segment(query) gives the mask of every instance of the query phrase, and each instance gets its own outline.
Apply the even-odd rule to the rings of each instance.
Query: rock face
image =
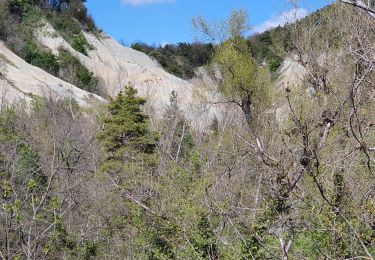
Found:
[[[285,59],[278,71],[279,75],[275,83],[275,86],[280,90],[285,90],[286,87],[290,88],[294,88],[302,83],[305,77],[306,73],[306,72],[305,68],[296,61],[297,57],[291,58],[293,57]]]
[[[280,124],[287,122],[288,115],[290,111],[288,106],[284,97],[285,96],[285,92],[287,88],[291,91],[295,90],[303,83],[307,72],[303,66],[296,61],[297,57],[291,57],[284,60],[278,72],[278,77],[274,84],[277,90],[280,94],[276,95],[279,97],[282,97],[282,101],[278,103],[280,104],[276,107],[274,112],[277,120]]]
[[[179,105],[193,125],[200,128],[205,127],[209,124],[214,115],[220,116],[219,109],[213,105],[203,105],[194,103],[196,94],[209,100],[209,94],[202,93],[197,82],[188,82],[168,73],[155,61],[143,53],[123,46],[113,39],[103,33],[99,35],[83,32],[87,40],[93,47],[86,56],[71,47],[48,22],[45,21],[38,25],[34,32],[35,39],[42,45],[50,49],[57,56],[61,47],[79,59],[81,63],[98,77],[102,88],[110,96],[114,96],[130,83],[138,89],[140,95],[147,98],[149,106],[147,111],[157,116],[163,115],[172,91],[177,93]],[[29,64],[15,54],[0,42],[0,91],[2,103],[9,103],[20,98],[30,102],[33,96],[44,96],[60,98],[74,98],[80,105],[89,106],[95,102],[107,102],[103,98],[80,89],[36,67]]]
[[[8,103],[14,100],[23,99],[31,101],[31,95],[42,96],[46,96],[66,98],[71,98],[77,101],[80,105],[87,106],[96,102],[104,102],[104,99],[100,97],[82,90],[64,81],[49,74],[41,69],[29,64],[16,55],[5,46],[3,42],[0,42],[0,86],[1,104]]]
[[[78,58],[94,75],[100,78],[105,90],[110,96],[114,96],[120,91],[130,82],[138,89],[140,95],[146,97],[152,105],[156,112],[161,111],[169,102],[169,96],[172,91],[177,92],[182,109],[187,110],[192,100],[193,85],[164,71],[156,62],[143,53],[123,46],[112,38],[104,34],[99,36],[84,32],[85,37],[92,46],[94,50],[88,51],[88,57],[74,50],[54,29],[50,24],[46,23],[34,33],[40,43],[51,49],[53,53],[57,55],[60,47],[62,47]]]

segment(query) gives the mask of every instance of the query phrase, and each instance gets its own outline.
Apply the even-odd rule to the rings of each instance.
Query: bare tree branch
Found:
[[[375,10],[369,6],[365,4],[362,0],[341,0],[339,1],[345,4],[351,5],[358,8],[363,10],[369,14],[369,15],[375,19]]]

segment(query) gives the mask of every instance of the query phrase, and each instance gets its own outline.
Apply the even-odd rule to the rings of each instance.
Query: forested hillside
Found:
[[[144,43],[139,42],[131,45],[132,48],[136,50],[141,51],[153,58],[162,66],[168,71],[179,77],[186,79],[191,79],[194,75],[194,70],[198,67],[204,66],[208,64],[211,59],[213,50],[213,44],[192,43],[194,44],[186,43],[180,43],[176,45],[168,44],[162,47],[158,47],[150,46]]]
[[[195,67],[205,65],[206,80],[199,81],[199,87],[192,97],[203,114],[210,104],[222,106],[210,120],[207,128],[194,127],[196,118],[184,111],[180,101],[187,97],[176,91],[170,92],[168,105],[153,115],[152,102],[139,94],[131,83],[123,85],[123,90],[98,106],[80,106],[74,99],[29,95],[32,101],[23,100],[2,104],[0,113],[0,259],[348,259],[374,259],[375,255],[375,45],[375,10],[372,2],[359,6],[357,2],[341,1],[298,22],[274,29],[249,39],[245,38],[249,28],[247,11],[235,10],[227,20],[215,23],[200,17],[193,18],[193,27],[213,42],[206,44],[182,44],[155,49],[139,43],[133,47],[155,56],[161,55],[168,60],[167,67],[178,63],[178,75],[190,78]],[[36,16],[43,15],[65,39],[83,55],[90,55],[90,45],[85,39],[83,32],[99,33],[81,0],[58,1],[7,0],[0,3],[0,33],[2,41],[26,61],[92,92],[97,92],[95,76],[66,50],[61,50],[58,56],[31,36]],[[0,80],[3,74],[2,63],[11,63],[0,55]],[[289,67],[298,77],[281,73]],[[204,93],[211,93],[216,98],[211,100]]]

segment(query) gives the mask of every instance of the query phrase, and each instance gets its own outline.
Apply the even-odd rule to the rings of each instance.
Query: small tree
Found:
[[[98,136],[105,148],[107,153],[107,158],[103,165],[103,170],[108,171],[114,170],[123,172],[122,171],[132,164],[132,166],[139,162],[143,162],[148,159],[153,155],[157,140],[156,135],[149,130],[149,125],[148,116],[142,113],[141,107],[146,103],[145,99],[136,96],[137,90],[132,86],[130,85],[126,87],[124,92],[120,92],[116,98],[112,99],[108,107],[110,115],[104,120],[104,129]]]
[[[207,38],[214,42],[220,43],[214,51],[214,57],[212,63],[213,70],[219,70],[222,75],[222,79],[219,83],[219,89],[224,95],[226,99],[225,102],[234,103],[240,107],[245,117],[248,124],[251,125],[259,109],[269,100],[270,76],[268,70],[258,65],[252,57],[252,52],[245,39],[245,35],[250,27],[248,24],[248,15],[244,10],[233,11],[229,20],[219,23],[208,23],[201,17],[193,19],[193,26]]]
[[[157,222],[156,216],[150,208],[150,202],[156,192],[152,184],[155,176],[156,155],[155,150],[157,142],[156,134],[150,131],[148,116],[143,113],[141,108],[146,103],[145,99],[137,96],[137,91],[133,86],[129,85],[113,99],[108,103],[109,114],[104,121],[104,128],[98,137],[102,142],[107,153],[106,158],[102,165],[101,169],[111,180],[115,187],[119,189],[121,196],[120,200],[126,199],[121,204],[124,210],[117,215],[111,218],[112,226],[116,226],[119,220],[126,225],[120,226],[115,232],[120,232],[121,236],[130,236],[127,240],[135,243],[131,245],[124,243],[123,247],[128,247],[132,248],[133,254],[140,254],[155,242],[151,239],[142,239],[149,236],[152,229],[152,223]]]
[[[179,106],[177,98],[177,93],[173,90],[170,95],[170,103],[165,112],[163,121],[163,125],[165,126],[163,130],[164,134],[160,145],[162,149],[163,153],[167,154],[170,158],[177,162],[178,162],[180,157],[186,158],[189,154],[194,145],[193,138],[191,132],[190,126],[188,120],[184,116]]]
[[[256,115],[256,110],[260,108],[263,104],[269,100],[269,93],[270,79],[268,70],[259,66],[251,56],[251,49],[248,47],[245,39],[239,36],[222,43],[216,50],[213,62],[218,65],[223,76],[223,80],[220,85],[220,90],[230,102],[237,104],[243,112],[247,122],[250,125]]]

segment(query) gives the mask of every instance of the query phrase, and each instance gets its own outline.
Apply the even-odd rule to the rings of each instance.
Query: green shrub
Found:
[[[78,0],[71,0],[70,3],[70,10],[69,8],[70,15],[76,19],[81,22],[81,23],[87,30],[92,32],[97,30],[94,22],[92,17],[88,14],[87,9],[84,3],[86,1]]]
[[[36,44],[31,41],[27,43],[23,49],[23,58],[29,63],[40,68],[53,75],[57,76],[60,68],[60,66],[56,57],[51,51],[46,51],[40,50]]]
[[[98,80],[97,79],[93,74],[92,72],[91,72],[86,68],[82,66],[83,67],[78,68],[75,75],[78,81],[77,87],[90,92],[95,92],[97,89],[97,84]]]
[[[92,50],[93,48],[91,44],[89,43],[81,31],[80,33],[75,36],[71,42],[71,47],[77,51],[87,56],[88,54],[87,50]]]
[[[56,31],[58,31],[61,36],[67,41],[69,42],[73,39],[75,35],[77,35],[81,33],[81,26],[69,13],[65,12],[63,13],[48,13],[47,16],[48,21],[49,21]]]
[[[67,42],[69,42],[72,48],[83,54],[87,56],[88,55],[88,51],[93,49],[92,45],[89,43],[82,32],[82,26],[86,27],[90,31],[95,31],[95,26],[93,22],[88,22],[82,25],[74,18],[70,12],[56,13],[48,13],[47,18],[52,25]]]
[[[19,32],[25,41],[28,41],[35,38],[34,33],[34,32],[38,26],[39,27],[43,25],[41,22],[44,16],[43,15],[42,11],[37,7],[33,6],[27,10],[28,11],[24,13],[22,21],[19,28]]]
[[[193,43],[194,44],[187,43],[169,44],[165,46],[161,47],[157,47],[140,42],[138,42],[131,45],[131,48],[144,53],[154,58],[167,71],[173,74],[178,77],[189,79],[193,77],[195,68],[202,66],[207,65],[211,59],[213,50],[213,46],[211,44]]]
[[[279,67],[280,67],[282,63],[282,59],[278,58],[272,58],[269,62],[270,71],[272,72],[276,72]]]
[[[98,80],[86,67],[84,67],[78,59],[70,54],[66,49],[60,49],[59,52],[60,74],[61,78],[82,89],[91,92],[98,94],[97,86]]]

